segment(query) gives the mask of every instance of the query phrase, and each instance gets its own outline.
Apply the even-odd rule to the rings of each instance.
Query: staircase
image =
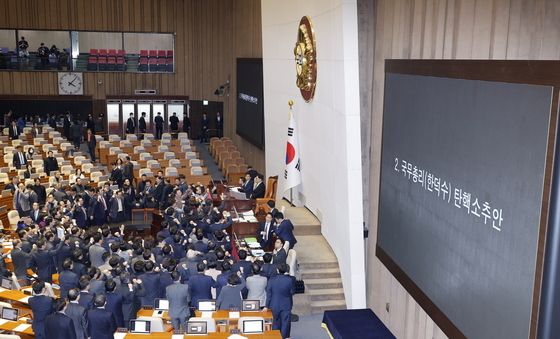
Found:
[[[326,310],[333,310],[346,309],[346,305],[345,300],[340,273],[337,262],[300,262],[299,266],[302,278],[305,282],[306,289],[305,294],[308,297],[311,314],[321,313]]]

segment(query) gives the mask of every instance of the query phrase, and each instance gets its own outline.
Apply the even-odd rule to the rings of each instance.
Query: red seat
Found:
[[[146,50],[140,50],[140,56],[143,57],[148,57],[148,51]]]
[[[99,49],[99,55],[102,56],[107,56],[107,50],[105,49]]]
[[[125,60],[124,57],[119,57],[121,56],[117,57],[116,62],[118,64],[125,64]]]
[[[89,56],[91,57],[88,57],[88,63],[97,63],[97,57],[93,56]]]
[[[158,50],[158,58],[165,58],[166,56],[166,51],[164,50]]]
[[[142,64],[147,65],[148,63],[148,58],[146,57],[141,57],[139,63],[140,64]]]
[[[172,59],[173,55],[173,50],[167,50],[167,55],[168,59],[170,56]]]
[[[96,49],[90,49],[89,54],[91,56],[97,56],[98,54],[98,50]]]
[[[112,56],[111,56],[107,58],[107,63],[112,64],[116,64],[116,57]]]
[[[125,57],[125,51],[123,49],[119,49],[117,52],[117,55],[123,57]]]
[[[169,66],[169,64],[173,64],[173,57],[168,57],[166,60],[166,62]]]
[[[150,50],[149,52],[149,56],[150,58],[154,58],[157,57],[157,50]]]
[[[101,64],[106,64],[107,62],[107,58],[105,57],[101,57],[101,55],[98,59],[98,63]]]
[[[116,49],[109,49],[108,51],[108,55],[111,56],[116,56],[117,54],[117,53]]]

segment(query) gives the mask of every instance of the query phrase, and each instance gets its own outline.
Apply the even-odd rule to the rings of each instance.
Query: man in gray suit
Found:
[[[184,328],[184,324],[189,315],[189,309],[188,305],[190,301],[190,294],[188,284],[181,284],[181,275],[177,270],[171,273],[174,283],[166,287],[166,297],[169,302],[169,315],[173,328],[177,330]]]
[[[15,192],[14,195],[14,206],[17,210],[19,212],[19,216],[21,217],[28,216],[31,209],[31,206],[29,200],[29,193],[26,189],[23,183],[19,183],[18,188]]]
[[[253,275],[248,277],[246,280],[246,287],[248,290],[247,300],[259,300],[262,308],[266,305],[266,288],[268,280],[265,276],[260,275],[261,270],[261,266],[257,263],[253,263],[252,266]]]
[[[78,304],[78,300],[80,293],[78,289],[70,289],[68,293],[68,300],[69,302],[64,312],[67,316],[71,318],[73,322],[76,334],[76,339],[84,339],[88,338],[87,331],[88,326],[88,322],[86,314],[86,309],[82,306]]]
[[[102,246],[103,240],[102,235],[99,233],[95,233],[92,239],[93,239],[93,244],[90,246],[89,251],[89,256],[92,268],[93,267],[97,267],[102,266],[105,262],[103,259],[103,255],[106,251],[104,247]]]

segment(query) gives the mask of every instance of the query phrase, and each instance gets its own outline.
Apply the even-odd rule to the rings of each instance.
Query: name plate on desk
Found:
[[[238,311],[230,311],[229,314],[229,318],[232,319],[238,319],[240,316],[240,312]]]
[[[211,311],[202,311],[201,314],[201,318],[212,318],[213,316],[213,312]]]

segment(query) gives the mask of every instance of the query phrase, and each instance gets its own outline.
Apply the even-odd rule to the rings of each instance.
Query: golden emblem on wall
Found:
[[[310,102],[313,98],[316,85],[317,72],[316,45],[314,32],[309,16],[304,16],[300,21],[298,29],[297,40],[294,51],[296,66],[296,84],[300,91],[302,96],[306,102]]]

